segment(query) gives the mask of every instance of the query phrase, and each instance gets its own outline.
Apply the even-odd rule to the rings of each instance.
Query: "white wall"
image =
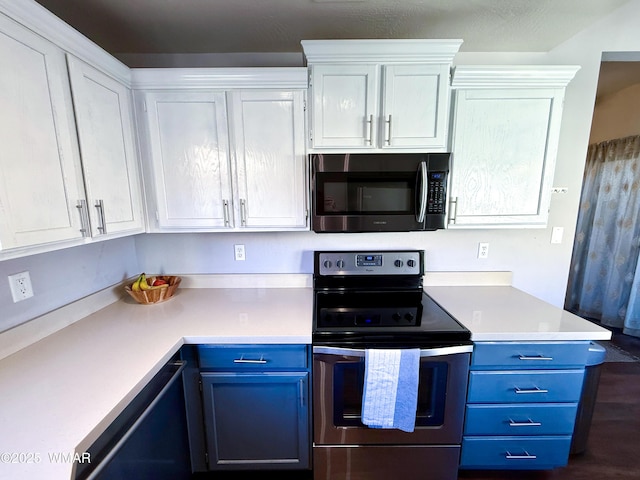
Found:
[[[138,270],[134,237],[129,237],[60,250],[54,252],[36,255],[0,262],[0,332],[27,321],[102,289],[123,281],[127,277],[133,276]],[[12,302],[7,276],[24,270],[29,271],[35,296],[17,303]]]
[[[594,112],[589,143],[598,143],[609,140],[640,134],[640,83],[631,86],[598,100]]]

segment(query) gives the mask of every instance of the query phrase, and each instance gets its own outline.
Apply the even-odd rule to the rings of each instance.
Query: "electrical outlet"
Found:
[[[238,261],[243,261],[246,259],[245,252],[245,245],[241,244],[238,244],[234,245],[234,250],[235,260]]]
[[[11,291],[13,300],[14,303],[33,297],[33,291],[30,278],[29,271],[23,272],[8,276]]]
[[[478,249],[477,258],[480,259],[488,259],[489,243],[485,242],[480,242],[478,245]]]

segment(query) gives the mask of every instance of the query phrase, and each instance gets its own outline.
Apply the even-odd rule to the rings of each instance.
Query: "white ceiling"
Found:
[[[36,0],[112,54],[144,54],[272,52],[301,52],[300,39],[364,38],[460,38],[464,40],[461,51],[547,51],[615,9],[628,0]]]

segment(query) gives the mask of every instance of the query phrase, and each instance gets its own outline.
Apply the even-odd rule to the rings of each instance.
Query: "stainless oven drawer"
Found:
[[[456,480],[458,476],[458,461],[460,453],[460,445],[424,446],[358,446],[314,447],[314,479],[349,480],[387,480],[391,479],[414,480],[423,480],[427,478],[441,480]]]

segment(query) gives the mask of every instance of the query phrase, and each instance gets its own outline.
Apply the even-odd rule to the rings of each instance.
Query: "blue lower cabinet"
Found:
[[[501,469],[524,470],[550,469],[567,465],[571,441],[571,435],[564,436],[510,437],[471,437],[465,436],[462,443],[461,468],[470,469]]]
[[[475,469],[545,470],[567,465],[575,421],[585,373],[585,353],[589,342],[479,342],[474,345],[469,382],[460,468]]]

